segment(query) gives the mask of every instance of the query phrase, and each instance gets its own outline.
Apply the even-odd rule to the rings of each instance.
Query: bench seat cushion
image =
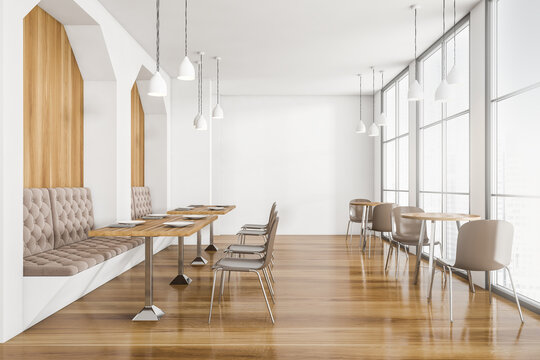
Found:
[[[144,243],[144,238],[116,237],[95,237],[69,244],[56,249],[50,250],[29,256],[24,258],[24,276],[71,276],[76,274],[120,254],[136,247]]]

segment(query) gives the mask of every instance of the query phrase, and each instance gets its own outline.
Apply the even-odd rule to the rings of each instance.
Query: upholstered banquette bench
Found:
[[[24,276],[71,276],[103,262],[140,245],[144,243],[144,238],[127,238],[88,237],[88,231],[94,227],[94,220],[91,194],[89,188],[26,188],[24,192],[24,228],[23,232],[24,244]]]

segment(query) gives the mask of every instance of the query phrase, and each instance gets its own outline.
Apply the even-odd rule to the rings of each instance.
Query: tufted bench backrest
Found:
[[[149,187],[132,187],[132,202],[131,211],[132,219],[138,219],[151,213],[152,213],[152,209],[150,191]]]
[[[88,231],[92,229],[94,225],[93,209],[90,189],[86,188],[51,188],[49,191],[51,199],[52,209],[52,215],[54,234],[54,249],[76,242],[87,239],[88,235]]]
[[[44,188],[27,188],[23,190],[23,217],[24,221],[23,230],[24,249],[23,254],[24,257],[37,254],[54,248],[54,243],[53,226],[51,210],[51,203],[48,190]]]

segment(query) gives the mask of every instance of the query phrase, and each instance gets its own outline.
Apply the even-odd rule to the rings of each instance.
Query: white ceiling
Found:
[[[413,58],[413,13],[408,7],[414,3],[421,5],[418,15],[419,37],[419,52],[423,51],[442,34],[442,0],[293,0],[256,1],[252,0],[190,0],[189,5],[189,49],[191,59],[197,59],[196,51],[205,50],[205,77],[215,75],[213,56],[221,55],[222,93],[228,95],[341,95],[358,93],[358,78],[354,75],[360,72],[366,75],[364,93],[371,92],[370,66],[386,70],[385,77],[388,81],[406,66]],[[155,54],[155,0],[99,0],[109,11],[150,54]],[[161,0],[161,66],[172,76],[176,76],[179,62],[183,56],[184,42],[184,0]],[[458,20],[467,13],[481,0],[457,0]],[[452,0],[447,0],[447,28],[452,22]]]

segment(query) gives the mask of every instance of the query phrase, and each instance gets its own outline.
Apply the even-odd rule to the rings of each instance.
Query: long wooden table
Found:
[[[192,209],[187,210],[184,208],[180,208],[168,211],[168,214],[179,215],[225,215],[237,207],[234,205],[222,205],[224,206],[216,205],[191,205]],[[197,234],[197,255],[195,259],[191,262],[191,265],[196,266],[200,266],[204,265],[208,262],[202,255],[202,251],[201,236],[199,231]],[[210,237],[210,244],[206,247],[205,251],[218,251],[217,247],[214,243],[214,239],[213,222],[209,224]],[[212,210],[211,207],[223,207],[223,210]]]
[[[178,237],[178,275],[172,280],[171,285],[188,285],[192,280],[184,274],[184,237],[192,235],[196,232],[199,234],[201,229],[217,220],[218,216],[208,216],[199,220],[191,220],[193,224],[182,228],[172,227],[162,224],[168,222],[186,220],[183,216],[168,216],[162,219],[150,220],[145,220],[145,223],[131,228],[124,228],[106,227],[89,231],[89,236],[125,237],[145,237],[145,303],[144,308],[132,319],[135,321],[157,321],[164,315],[163,311],[153,304],[153,237]]]

